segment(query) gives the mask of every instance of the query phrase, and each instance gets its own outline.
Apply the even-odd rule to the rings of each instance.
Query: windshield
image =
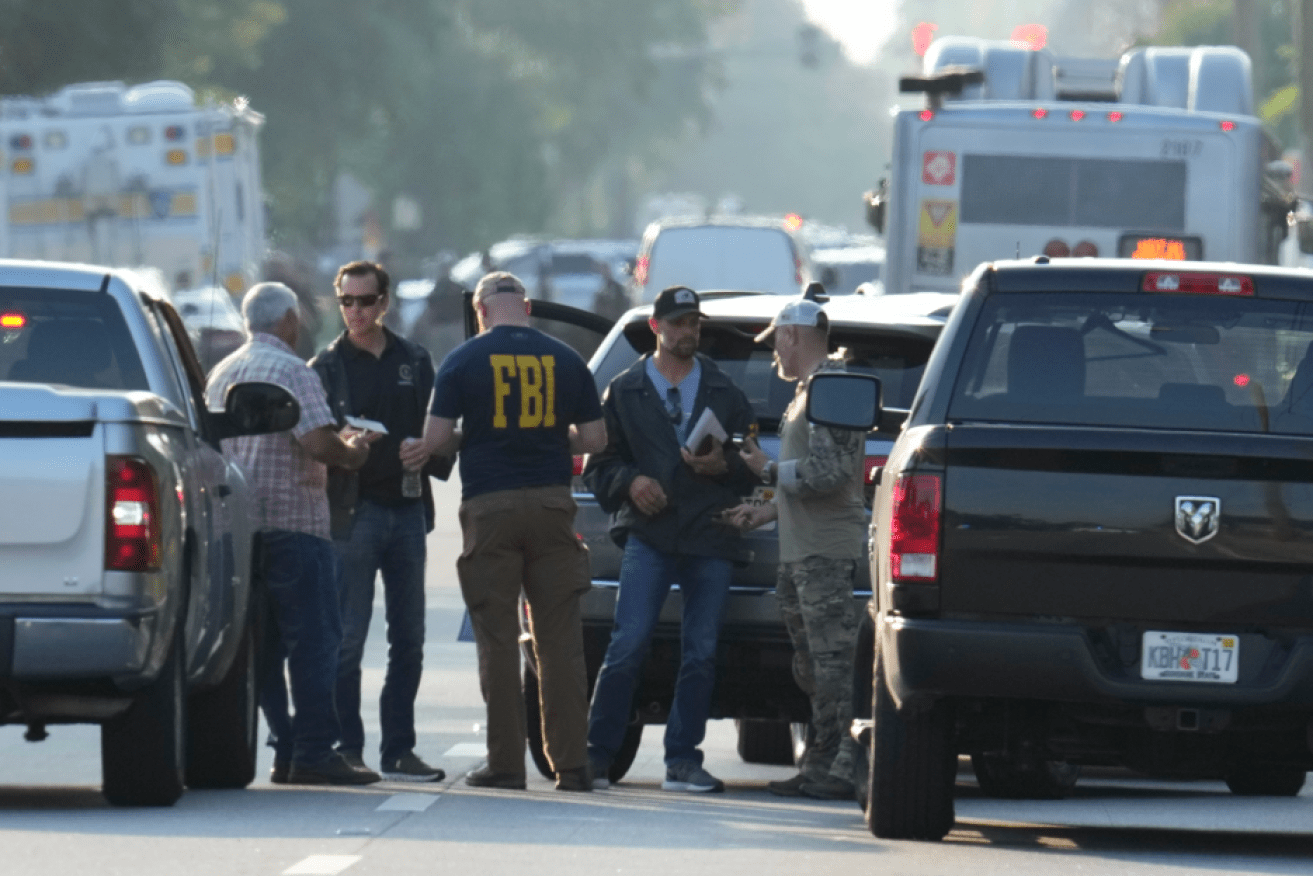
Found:
[[[118,306],[110,296],[98,293],[46,289],[0,288],[0,314],[5,326],[0,328],[0,377],[13,382],[51,384],[93,389],[149,390],[139,356]]]
[[[666,228],[658,235],[650,253],[644,297],[645,302],[651,302],[661,290],[673,285],[684,285],[700,291],[716,289],[750,290],[785,295],[797,295],[800,290],[794,247],[788,234],[781,229],[765,227],[698,226],[685,228]]]
[[[782,380],[775,371],[772,350],[753,341],[753,336],[762,326],[704,325],[698,351],[710,357],[747,396],[762,429],[767,432],[775,431],[786,407],[793,398],[796,384]],[[883,406],[906,409],[910,406],[933,344],[931,340],[837,329],[831,331],[831,348],[847,360],[849,370],[873,375],[881,379]],[[655,340],[646,323],[634,323],[618,336],[601,361],[592,363],[599,392],[643,354],[653,351]]]
[[[1313,303],[1213,296],[1073,293],[1053,292],[1041,294],[999,294],[986,303],[975,330],[949,408],[950,419],[1279,433],[1313,435]]]

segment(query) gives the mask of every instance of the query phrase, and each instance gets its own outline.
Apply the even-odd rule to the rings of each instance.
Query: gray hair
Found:
[[[266,282],[253,285],[243,298],[242,311],[248,332],[270,332],[284,317],[290,311],[299,312],[299,303],[295,293],[285,284],[274,282]]]

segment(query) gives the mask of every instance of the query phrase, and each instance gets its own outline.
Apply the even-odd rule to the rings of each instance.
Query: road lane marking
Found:
[[[391,796],[385,800],[377,807],[376,811],[391,811],[422,812],[427,810],[439,796],[435,794],[407,793],[399,793]]]
[[[472,756],[481,757],[486,755],[486,743],[482,742],[467,742],[465,743],[458,743],[445,752],[444,756],[449,757],[463,757]]]
[[[282,876],[335,876],[360,860],[362,856],[356,855],[311,855],[284,871]]]

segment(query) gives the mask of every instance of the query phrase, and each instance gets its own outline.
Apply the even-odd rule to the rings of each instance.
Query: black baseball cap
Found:
[[[671,286],[661,291],[655,300],[653,311],[654,318],[659,319],[677,318],[689,313],[697,313],[702,316],[698,294],[687,286]]]

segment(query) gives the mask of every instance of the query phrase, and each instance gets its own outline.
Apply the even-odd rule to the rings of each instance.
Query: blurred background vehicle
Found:
[[[247,338],[242,316],[233,298],[226,289],[215,285],[191,289],[176,290],[169,296],[191,339],[203,368],[207,373],[220,361],[243,344]]]
[[[692,219],[682,218],[660,220],[649,225],[644,234],[633,272],[632,297],[636,303],[651,303],[662,289],[675,285],[689,286],[700,293],[712,290],[731,290],[761,292],[777,295],[797,295],[812,276],[804,254],[805,248],[781,218],[735,216],[727,218]]]
[[[836,295],[853,294],[862,283],[873,283],[880,278],[886,252],[883,247],[873,244],[864,246],[848,246],[820,248],[811,250],[810,257],[814,272],[829,294]]]

